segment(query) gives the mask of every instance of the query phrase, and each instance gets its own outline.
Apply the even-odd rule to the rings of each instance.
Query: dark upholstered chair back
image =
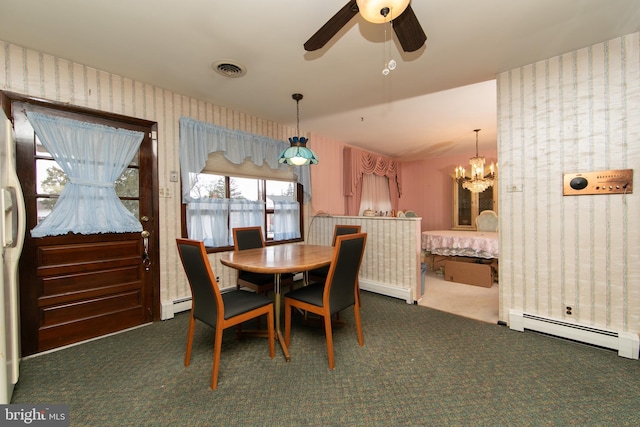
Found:
[[[332,246],[335,246],[336,242],[336,239],[338,236],[351,234],[360,233],[361,227],[360,225],[343,225],[337,224],[334,228],[334,233],[332,241]],[[330,266],[326,266],[318,268],[308,271],[308,277],[311,282],[325,282],[328,272]]]
[[[344,225],[336,224],[334,230],[334,234],[332,242],[332,246],[335,246],[336,242],[336,238],[341,235],[360,233],[361,227],[360,225]]]
[[[336,247],[325,285],[324,296],[325,304],[328,299],[331,314],[334,314],[356,303],[355,296],[358,289],[358,275],[366,243],[367,233],[358,233],[354,234],[344,235],[336,237]]]
[[[193,316],[197,319],[215,328],[216,323],[217,311],[222,308],[222,301],[219,289],[209,263],[204,249],[204,245],[197,245],[197,242],[190,241],[186,239],[177,239],[177,244],[181,260],[192,292]]]
[[[262,231],[262,227],[258,226],[253,227],[242,227],[233,229],[234,247],[235,251],[264,247],[264,240]]]

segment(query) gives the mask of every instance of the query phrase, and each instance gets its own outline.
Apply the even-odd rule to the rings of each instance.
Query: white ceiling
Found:
[[[0,40],[11,42],[283,124],[295,127],[296,107],[291,95],[297,92],[305,95],[300,104],[300,129],[387,155],[408,160],[474,152],[475,129],[480,127],[480,150],[496,148],[496,74],[505,71],[640,30],[640,0],[415,0],[410,3],[428,38],[425,46],[414,53],[403,53],[390,29],[385,43],[385,25],[367,23],[358,14],[321,51],[305,52],[302,44],[341,8],[348,0],[103,0],[0,0]],[[213,72],[211,64],[222,59],[236,62],[247,68],[245,77],[231,79]],[[381,74],[385,52],[399,64],[387,77]]]

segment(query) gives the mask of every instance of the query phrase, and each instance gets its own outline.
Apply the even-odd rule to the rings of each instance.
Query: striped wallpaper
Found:
[[[619,331],[640,331],[640,186],[640,45],[640,33],[635,33],[497,75],[498,101],[498,152],[500,176],[499,199],[500,223],[500,319],[507,321],[509,308]],[[635,193],[626,195],[563,196],[563,173],[634,168],[636,183]],[[522,192],[508,192],[513,185],[522,187]],[[573,314],[567,316],[565,306],[573,306]]]
[[[420,297],[419,287],[420,283],[421,218],[407,218],[336,216],[315,216],[310,222],[307,239],[310,244],[330,245],[334,231],[335,225],[361,225],[361,231],[367,233],[367,240],[359,276],[360,288],[406,300],[408,304],[417,301]]]
[[[190,296],[190,291],[180,263],[175,245],[175,238],[180,236],[180,210],[179,183],[169,181],[170,171],[179,171],[179,118],[184,116],[285,141],[285,136],[294,134],[295,130],[278,124],[192,98],[158,87],[75,63],[56,57],[0,41],[0,89],[21,94],[154,121],[158,123],[158,154],[159,186],[169,189],[170,197],[160,197],[159,202],[160,262],[161,302],[169,302]],[[222,287],[235,286],[235,271],[222,266],[217,258],[212,256],[212,265],[219,266],[215,271],[220,277]]]

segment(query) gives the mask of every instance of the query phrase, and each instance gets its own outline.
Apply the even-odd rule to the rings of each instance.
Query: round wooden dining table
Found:
[[[239,251],[228,252],[221,255],[220,262],[226,266],[245,271],[267,274],[274,274],[275,314],[276,338],[279,342],[286,360],[290,361],[290,357],[280,330],[280,316],[281,298],[280,277],[282,273],[296,273],[301,272],[305,273],[310,270],[322,267],[330,264],[332,259],[335,247],[330,246],[298,244],[283,244]],[[305,274],[305,284],[307,284],[307,275]]]

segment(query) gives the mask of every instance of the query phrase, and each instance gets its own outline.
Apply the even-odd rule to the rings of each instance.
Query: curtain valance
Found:
[[[272,169],[280,169],[285,170],[291,166],[278,163],[279,154],[290,145],[286,142],[277,140],[237,130],[232,130],[208,123],[201,122],[183,116],[180,120],[180,160],[183,189],[182,199],[185,204],[191,200],[190,195],[191,188],[195,185],[198,175],[204,167],[210,153],[220,151],[224,153],[224,157],[234,164],[240,164],[248,157],[257,167],[265,163]],[[294,166],[294,171],[298,182],[304,186],[304,201],[307,202],[311,197],[311,186],[309,166]]]
[[[386,176],[389,180],[390,186],[395,187],[395,191],[400,197],[401,193],[400,166],[396,160],[377,154],[351,147],[345,147],[343,151],[344,157],[344,196],[351,197],[356,194],[356,188],[360,186],[363,174],[372,174],[380,176]]]

